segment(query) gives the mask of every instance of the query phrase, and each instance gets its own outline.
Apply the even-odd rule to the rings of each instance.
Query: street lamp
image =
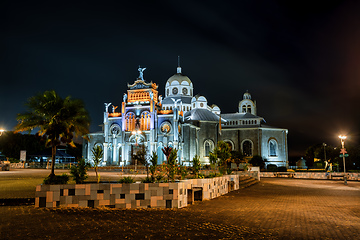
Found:
[[[6,131],[4,129],[0,129],[0,136]]]
[[[341,153],[343,158],[344,172],[344,184],[347,185],[346,171],[345,166],[345,154],[347,153],[345,148],[344,146],[345,140],[347,137],[343,135],[340,135],[339,137],[341,142],[342,148],[340,152]]]

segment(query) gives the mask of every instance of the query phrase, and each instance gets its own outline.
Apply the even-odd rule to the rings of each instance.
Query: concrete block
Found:
[[[97,190],[91,190],[90,193],[90,198],[94,200],[97,199]]]
[[[75,196],[65,196],[65,204],[72,204],[72,198]]]
[[[99,190],[110,190],[110,184],[108,183],[101,183],[97,184],[99,185]]]
[[[139,192],[138,188],[137,190],[130,190],[130,194],[134,194],[139,193]]]
[[[120,203],[122,204],[115,204],[115,208],[126,208],[126,204],[124,203]]]
[[[110,200],[99,200],[99,206],[111,205],[110,204]]]
[[[81,200],[80,202],[79,200],[78,206],[81,207],[87,207],[88,203],[88,201],[86,200]]]
[[[53,208],[54,207],[54,203],[52,202],[46,202],[46,208]]]
[[[106,200],[110,200],[110,190],[104,190],[103,199]]]
[[[85,195],[86,190],[85,187],[83,188],[75,188],[75,195],[80,196],[81,195]]]
[[[50,189],[48,190],[53,191],[60,191],[60,186],[62,185],[50,185]]]
[[[145,207],[149,207],[147,206],[151,205],[151,200],[150,199],[146,199],[144,200],[140,200],[140,206]]]
[[[75,187],[75,189],[85,189],[86,188],[86,184],[76,184]]]
[[[79,202],[82,201],[92,200],[90,198],[90,196],[86,195],[82,195],[84,196],[77,196],[79,200]]]
[[[116,195],[114,194],[110,194],[110,205],[114,205],[115,203],[115,199]]]
[[[54,191],[53,194],[53,201],[60,201],[60,190],[58,191]]]
[[[125,199],[115,199],[115,204],[125,204],[126,203]]]
[[[129,184],[130,186],[130,191],[135,190],[139,190],[139,188],[140,184],[135,184],[137,183],[133,184]]]
[[[90,195],[91,189],[91,187],[88,183],[85,187],[85,195]]]
[[[67,207],[71,207],[75,208],[79,207],[79,204],[67,204]]]
[[[46,194],[46,202],[53,202],[53,192],[51,191],[47,191]]]
[[[78,204],[79,202],[79,196],[72,196],[72,200],[71,204]]]
[[[157,200],[157,205],[156,203],[157,207],[165,208],[166,206],[166,200]]]
[[[47,196],[47,192],[45,191],[36,191],[35,193],[35,197],[46,197]]]

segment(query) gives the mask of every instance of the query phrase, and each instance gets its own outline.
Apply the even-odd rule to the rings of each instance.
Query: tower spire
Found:
[[[180,74],[181,74],[180,60],[180,56],[178,56],[178,62],[177,73]]]

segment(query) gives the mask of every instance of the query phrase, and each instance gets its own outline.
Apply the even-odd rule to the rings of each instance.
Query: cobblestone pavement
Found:
[[[360,182],[349,182],[348,186],[344,186],[342,181],[289,179],[283,178],[263,178],[260,183],[249,188],[239,190],[213,200],[200,202],[186,208],[170,210],[147,209],[137,210],[73,208],[45,209],[36,209],[32,206],[20,207],[0,207],[0,239],[87,239],[222,239],[359,239],[360,233]]]

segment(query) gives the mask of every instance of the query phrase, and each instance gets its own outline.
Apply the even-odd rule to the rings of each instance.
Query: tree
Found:
[[[262,169],[265,167],[265,163],[267,160],[258,155],[254,155],[256,156],[253,156],[249,162],[251,164],[254,166],[259,166],[261,170]]]
[[[150,159],[150,165],[151,163],[150,167],[151,179],[153,183],[155,180],[155,175],[156,169],[158,158],[158,156],[156,152],[152,152],[152,155]]]
[[[176,170],[177,160],[176,162],[177,155],[177,151],[179,150],[171,148],[172,149],[169,156],[167,160],[168,176],[169,182],[170,180],[174,181]]]
[[[37,153],[44,150],[45,149],[43,140],[40,136],[32,134],[27,134],[15,133],[11,131],[6,131],[0,138],[0,152],[7,157],[19,160],[20,154],[20,150],[27,150],[26,155],[29,156]]]
[[[73,165],[71,168],[70,172],[72,176],[76,183],[76,184],[80,184],[84,182],[88,177],[87,172],[89,165],[89,163],[85,163],[87,162],[83,159],[80,159],[77,165]],[[50,179],[52,175],[49,175]],[[55,176],[54,174],[53,176]]]
[[[238,168],[239,166],[239,164],[243,162],[245,162],[244,159],[244,155],[239,151],[232,151],[231,154],[231,161],[235,163],[237,166]]]
[[[102,146],[96,145],[98,146],[93,147],[92,151],[91,149],[93,155],[94,169],[95,169],[97,182],[99,183],[100,179],[100,177],[98,175],[98,166],[100,163],[103,156],[103,151],[101,147]]]
[[[220,170],[221,174],[225,173],[226,165],[227,165],[227,161],[230,160],[231,154],[230,148],[228,144],[227,143],[223,141],[219,141],[216,148],[214,149],[214,153],[215,153],[219,160],[218,163]]]
[[[56,148],[62,143],[66,143],[73,147],[75,147],[73,140],[74,134],[77,136],[81,136],[88,133],[90,122],[88,113],[86,110],[82,101],[77,99],[73,99],[69,96],[64,99],[59,96],[54,90],[51,90],[34,96],[29,98],[26,104],[28,111],[17,115],[18,123],[15,128],[16,132],[29,131],[29,132],[37,128],[39,136],[44,136],[46,139],[46,145],[52,147],[52,167],[50,176],[55,176],[54,171],[56,152]]]
[[[217,155],[213,152],[210,152],[209,155],[209,159],[211,168],[214,169],[215,169],[216,164],[218,160],[218,159]]]
[[[148,176],[148,163],[146,157],[147,159],[147,154],[146,149],[144,145],[141,145],[139,150],[134,154],[133,153],[132,158],[141,164],[145,166],[146,166],[147,172],[147,178]]]
[[[195,176],[195,178],[198,178],[201,165],[199,156],[197,155],[195,155],[192,161],[193,166],[192,167],[192,171]]]
[[[173,149],[172,147],[168,146],[166,148],[165,146],[162,150],[164,154],[166,156],[167,162],[168,160],[168,159]]]

